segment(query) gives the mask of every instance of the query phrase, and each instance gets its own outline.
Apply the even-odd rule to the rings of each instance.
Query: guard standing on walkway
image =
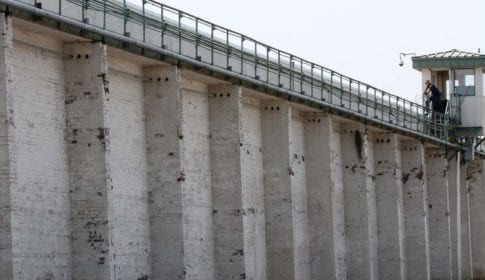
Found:
[[[441,112],[441,93],[437,87],[428,80],[426,80],[425,85],[426,83],[426,88],[424,92],[424,94],[428,96],[430,101],[432,102],[432,105],[433,111],[440,112]],[[425,105],[428,105],[428,101],[427,104]]]

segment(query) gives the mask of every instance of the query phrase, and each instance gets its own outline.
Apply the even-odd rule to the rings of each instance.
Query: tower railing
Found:
[[[249,37],[153,0],[51,0],[47,1],[33,0],[0,0],[1,5],[16,2],[22,2],[101,29],[136,40],[165,51],[188,58],[197,63],[222,69],[267,85],[287,91],[296,96],[301,96],[319,103],[351,112],[358,118],[377,121],[420,134],[435,138],[448,142],[449,119],[448,115],[435,112],[429,114],[424,106],[385,91],[289,53],[260,42]]]

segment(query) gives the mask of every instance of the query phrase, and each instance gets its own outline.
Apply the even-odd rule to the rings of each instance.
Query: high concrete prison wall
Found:
[[[485,279],[485,185],[483,181],[483,161],[464,162],[459,152],[448,161],[453,152],[406,137],[263,94],[240,86],[109,48],[98,42],[90,42],[16,20],[2,13],[0,17],[0,239],[0,279],[405,279]]]

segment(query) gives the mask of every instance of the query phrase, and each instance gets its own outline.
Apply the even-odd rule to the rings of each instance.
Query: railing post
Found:
[[[243,64],[244,58],[244,43],[245,39],[244,36],[241,36],[241,47],[240,64],[240,74],[244,74]]]
[[[254,76],[257,80],[258,79],[257,70],[258,59],[257,44],[258,46],[257,42],[254,41],[254,54],[255,58],[253,59],[255,59],[254,64]]]
[[[310,94],[313,99],[314,95],[314,84],[313,86],[314,75],[313,70],[314,72],[314,65],[315,64],[311,63],[311,81],[310,85],[311,87]]]
[[[266,47],[266,51],[267,49],[266,56],[266,82],[269,83],[270,83],[269,74],[269,54],[271,49],[267,46]]]
[[[303,93],[303,81],[305,78],[305,76],[303,72],[303,59],[300,59],[300,93],[304,94]]]
[[[126,0],[123,0],[123,35],[126,36],[127,32],[127,15],[128,11],[127,9]],[[84,17],[84,12],[83,14],[83,19]]]
[[[291,92],[294,88],[293,79],[293,70],[294,66],[293,57],[294,56],[290,55],[290,62],[289,60],[290,65],[289,80],[289,88]]]
[[[143,0],[142,4],[143,6],[142,12],[143,14],[143,42],[146,42],[146,14],[145,5],[147,4],[147,0]]]
[[[214,63],[214,33],[215,27],[212,23],[211,26],[211,65],[215,64]]]
[[[351,106],[352,108],[352,79],[349,79],[349,91],[348,89],[349,95],[349,103],[348,101],[349,110],[352,110]]]
[[[198,46],[200,42],[199,35],[199,33],[198,28],[199,30],[198,23],[198,18],[195,18],[195,35],[194,41],[195,55],[195,59],[197,60],[199,59],[198,50]]]
[[[335,72],[331,71],[330,80],[330,84],[331,84],[330,88],[329,97],[330,104],[333,104],[333,79],[334,73]]]
[[[161,18],[161,48],[164,49],[164,33],[165,29],[164,14],[164,6],[162,5],[160,6]]]
[[[182,11],[177,11],[178,13],[178,43],[178,53],[181,54],[182,54],[182,48],[181,43],[182,45],[181,27],[181,22],[183,15],[181,12]]]
[[[230,69],[229,60],[229,59],[231,52],[230,53],[231,48],[229,42],[229,34],[228,30],[225,30],[226,34],[226,69]]]
[[[278,58],[278,87],[281,87],[281,54],[279,50],[278,50],[277,54]]]

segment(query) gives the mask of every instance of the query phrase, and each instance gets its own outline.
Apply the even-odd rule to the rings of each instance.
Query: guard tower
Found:
[[[448,102],[446,114],[449,114],[450,125],[452,126],[452,135],[470,140],[478,137],[483,138],[485,125],[485,106],[484,83],[485,55],[478,53],[465,52],[454,49],[448,51],[412,57],[413,68],[422,73],[422,78],[423,92],[425,89],[425,81],[429,80],[438,87]]]

